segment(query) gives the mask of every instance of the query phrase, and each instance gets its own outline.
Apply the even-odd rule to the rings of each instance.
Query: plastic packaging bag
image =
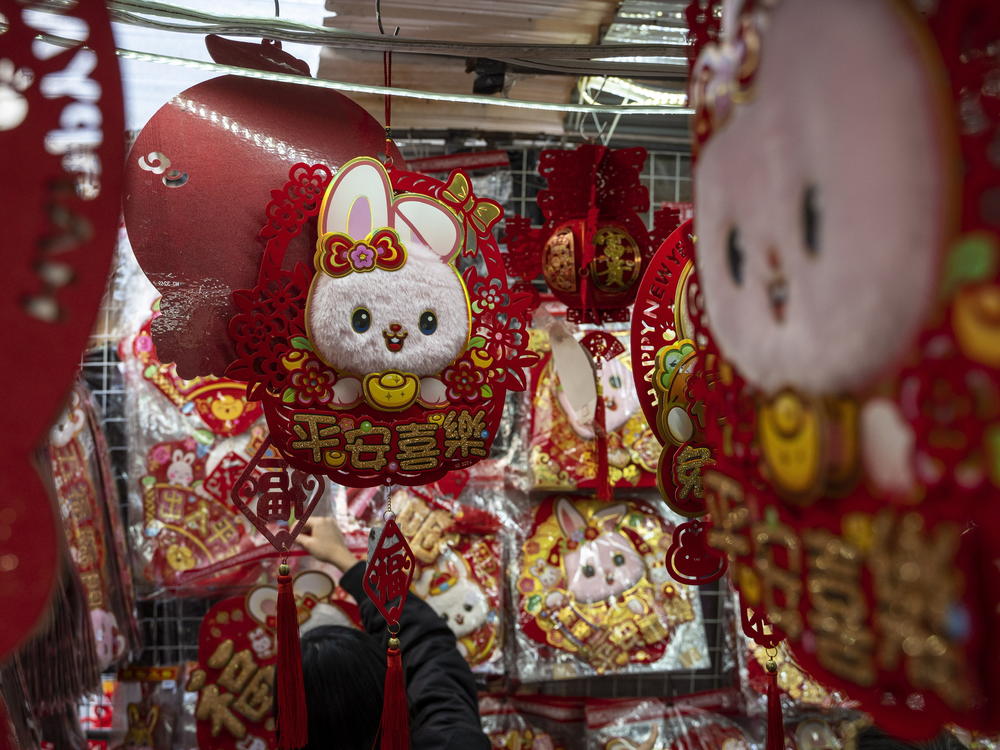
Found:
[[[609,504],[584,496],[550,495],[522,516],[510,570],[513,609],[517,618],[515,665],[518,678],[525,682],[582,677],[595,674],[649,672],[706,668],[709,660],[698,590],[672,581],[664,566],[665,552],[671,541],[673,520],[660,499],[619,498]]]

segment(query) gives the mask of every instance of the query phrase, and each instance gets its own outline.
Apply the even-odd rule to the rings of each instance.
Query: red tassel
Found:
[[[778,670],[777,665],[772,659],[766,666],[768,671],[767,704],[767,725],[766,750],[784,750],[784,728],[780,694],[777,680]]]
[[[599,366],[596,375],[596,388],[597,398],[594,419],[594,429],[596,442],[595,451],[597,455],[596,494],[598,501],[610,501],[612,497],[612,491],[609,474],[608,447],[606,428],[605,405],[603,397],[603,390]]]
[[[381,723],[381,750],[409,750],[410,744],[409,715],[405,681],[398,638],[391,637],[387,655],[387,667]]]
[[[287,564],[279,566],[276,621],[277,655],[278,750],[298,750],[308,743],[308,718],[304,686],[296,604],[292,586],[292,581]]]

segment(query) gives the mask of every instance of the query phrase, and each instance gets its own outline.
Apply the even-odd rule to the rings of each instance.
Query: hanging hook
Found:
[[[385,35],[382,19],[381,8],[381,0],[375,0],[375,11],[377,24],[380,34]],[[396,25],[393,35],[395,37],[399,35],[400,27]]]
[[[280,17],[280,0],[274,0],[274,13],[276,18]]]

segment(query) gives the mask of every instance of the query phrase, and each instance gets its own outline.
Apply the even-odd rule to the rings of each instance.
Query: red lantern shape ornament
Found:
[[[111,30],[104,3],[84,2],[61,8],[57,16],[37,11],[35,3],[3,1],[0,5],[4,23],[0,53],[0,151],[5,179],[2,190],[5,236],[0,248],[7,286],[0,312],[8,352],[29,353],[0,371],[0,387],[9,397],[0,413],[0,441],[5,462],[0,479],[0,606],[6,617],[0,633],[0,659],[5,656],[27,636],[46,608],[56,577],[58,532],[54,507],[34,469],[33,454],[60,411],[69,392],[104,290],[116,239],[121,182],[123,115],[119,74]],[[39,40],[38,33],[58,32],[68,24],[74,29],[73,40],[59,47]]]
[[[403,171],[388,172],[379,161],[361,156],[342,167],[334,179],[326,166],[295,166],[283,190],[276,192],[266,211],[271,220],[261,233],[268,240],[256,288],[235,294],[238,313],[229,324],[238,355],[227,375],[248,382],[248,399],[261,400],[274,444],[292,466],[356,487],[384,484],[423,485],[487,456],[502,412],[506,390],[524,388],[523,368],[532,362],[525,323],[528,295],[510,293],[491,229],[502,213],[498,204],[473,197],[467,175],[456,171],[446,183]],[[318,227],[312,264],[283,269],[286,248],[316,216]],[[479,258],[485,265],[485,276],[472,263]]]
[[[553,295],[568,306],[567,318],[572,322],[625,322],[649,252],[649,235],[640,214],[649,209],[648,190],[641,184],[639,176],[647,154],[644,148],[613,149],[593,144],[583,144],[572,150],[546,150],[541,152],[538,173],[547,180],[548,188],[539,192],[536,200],[546,221],[541,230],[532,230],[525,220],[508,222],[507,236],[511,270],[529,282],[540,270]]]
[[[995,732],[1000,714],[1000,568],[997,564],[1000,482],[1000,221],[994,200],[1000,189],[1000,164],[990,155],[1000,133],[1000,98],[994,85],[1000,66],[990,50],[1000,30],[1000,5],[981,0],[938,3],[921,17],[905,4],[878,0],[780,0],[729,5],[718,40],[702,49],[692,76],[697,158],[694,174],[697,284],[703,303],[694,316],[696,329],[707,332],[687,381],[688,415],[710,453],[699,477],[713,524],[708,543],[726,555],[748,611],[743,624],[760,635],[786,636],[802,665],[824,683],[845,692],[889,732],[914,740],[934,735],[945,722]],[[778,162],[765,156],[777,137],[784,146]]]

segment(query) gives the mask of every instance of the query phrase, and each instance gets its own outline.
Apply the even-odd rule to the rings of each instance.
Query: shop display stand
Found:
[[[670,697],[736,686],[737,673],[733,601],[726,579],[700,589],[710,666],[705,669],[646,675],[616,675],[537,683],[526,686],[531,691],[552,695],[610,698],[639,697]],[[125,393],[114,331],[121,304],[112,293],[104,300],[90,348],[82,363],[82,372],[100,407],[118,488],[123,519],[127,521],[127,447],[125,432]],[[133,662],[140,665],[161,666],[197,660],[199,626],[204,615],[217,599],[173,598],[166,596],[136,603],[144,646]],[[642,178],[650,192],[650,213],[646,221],[651,226],[653,210],[664,202],[691,200],[690,157],[682,152],[650,151]],[[511,161],[511,192],[504,206],[506,214],[536,215],[535,194],[544,185],[536,170],[540,147],[518,145],[490,146],[507,150]],[[407,158],[434,156],[444,152],[440,144],[400,139],[400,148]]]

